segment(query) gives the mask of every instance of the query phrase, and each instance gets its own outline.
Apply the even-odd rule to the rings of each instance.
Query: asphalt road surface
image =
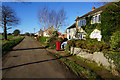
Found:
[[[3,60],[2,75],[3,78],[72,78],[76,77],[70,70],[66,68],[66,66],[60,63],[60,61],[53,56],[47,51],[43,48],[39,42],[29,37],[25,37],[25,39],[19,44],[13,48],[13,50],[8,53],[8,54],[4,56]]]

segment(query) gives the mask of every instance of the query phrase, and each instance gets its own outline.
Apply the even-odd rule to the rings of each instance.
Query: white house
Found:
[[[76,23],[74,23],[74,24],[67,28],[67,38],[68,40],[73,39],[75,38],[76,30]]]
[[[36,33],[34,34],[38,36],[43,36],[43,32],[44,32],[41,28],[40,31],[39,31]]]
[[[82,31],[77,35],[82,36],[86,37],[85,36],[85,32],[86,31],[82,30],[82,26],[85,26],[86,24],[86,17],[88,17],[92,16],[91,23],[91,24],[100,23],[101,23],[100,18],[100,14],[104,8],[105,6],[105,5],[100,7],[96,9],[95,8],[94,6],[92,9],[93,10],[84,15],[80,17],[77,17],[75,21],[76,21],[76,28],[81,29],[80,31]],[[101,36],[101,31],[100,31],[96,29],[91,33],[90,38],[96,38],[99,40],[97,41],[101,41],[102,35]],[[82,32],[82,33],[81,34],[81,32]]]
[[[43,32],[43,36],[47,37],[51,37],[54,31],[58,31],[52,27],[49,27],[48,29]]]

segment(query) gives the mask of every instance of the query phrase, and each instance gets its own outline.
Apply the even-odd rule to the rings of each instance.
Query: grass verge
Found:
[[[16,37],[14,38],[13,38],[9,40],[4,41],[2,44],[2,56],[4,56],[10,49],[11,51],[13,47],[19,43],[25,38],[23,37]]]
[[[100,80],[103,79],[94,72],[93,71],[82,66],[81,66],[74,61],[71,60],[60,56],[61,55],[54,55],[59,58],[60,58],[60,60],[70,68],[78,77],[88,79],[95,79]]]

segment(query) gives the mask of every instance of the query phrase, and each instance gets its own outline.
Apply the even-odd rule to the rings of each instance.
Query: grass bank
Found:
[[[25,38],[23,37],[18,36],[11,39],[7,40],[6,40],[2,42],[2,56],[4,56],[10,49],[11,51],[13,47],[19,43]]]
[[[58,51],[51,49],[45,49],[48,51],[52,54],[58,58],[60,58],[60,60],[72,70],[78,77],[88,79],[99,79],[97,80],[101,79],[99,80],[104,79],[102,80],[109,78],[107,79],[112,79],[110,78],[114,79],[118,79],[119,78],[114,75],[108,70],[103,67],[105,66],[99,65],[101,66],[96,65],[98,64],[93,61],[90,61],[81,57],[73,55],[71,55],[67,53],[66,53],[63,51]]]

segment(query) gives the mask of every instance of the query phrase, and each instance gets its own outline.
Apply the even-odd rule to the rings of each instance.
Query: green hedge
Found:
[[[49,37],[39,36],[38,39],[39,37],[39,41],[44,43],[47,42],[48,38],[49,40]]]
[[[5,55],[8,51],[12,49],[12,47],[13,47],[23,40],[25,38],[23,37],[18,37],[8,40],[7,40],[2,43],[2,55]]]
[[[100,51],[109,50],[110,46],[108,43],[100,41],[100,42],[96,40],[98,39],[87,39],[85,40],[72,40],[68,41],[67,47],[70,47],[68,48],[72,47],[76,47],[84,49],[86,49],[90,50],[91,53],[95,52],[98,51],[96,52]]]
[[[56,49],[56,42],[59,41],[60,41],[62,44],[63,40],[62,38],[55,37],[51,37],[48,41],[47,45],[49,48]]]

